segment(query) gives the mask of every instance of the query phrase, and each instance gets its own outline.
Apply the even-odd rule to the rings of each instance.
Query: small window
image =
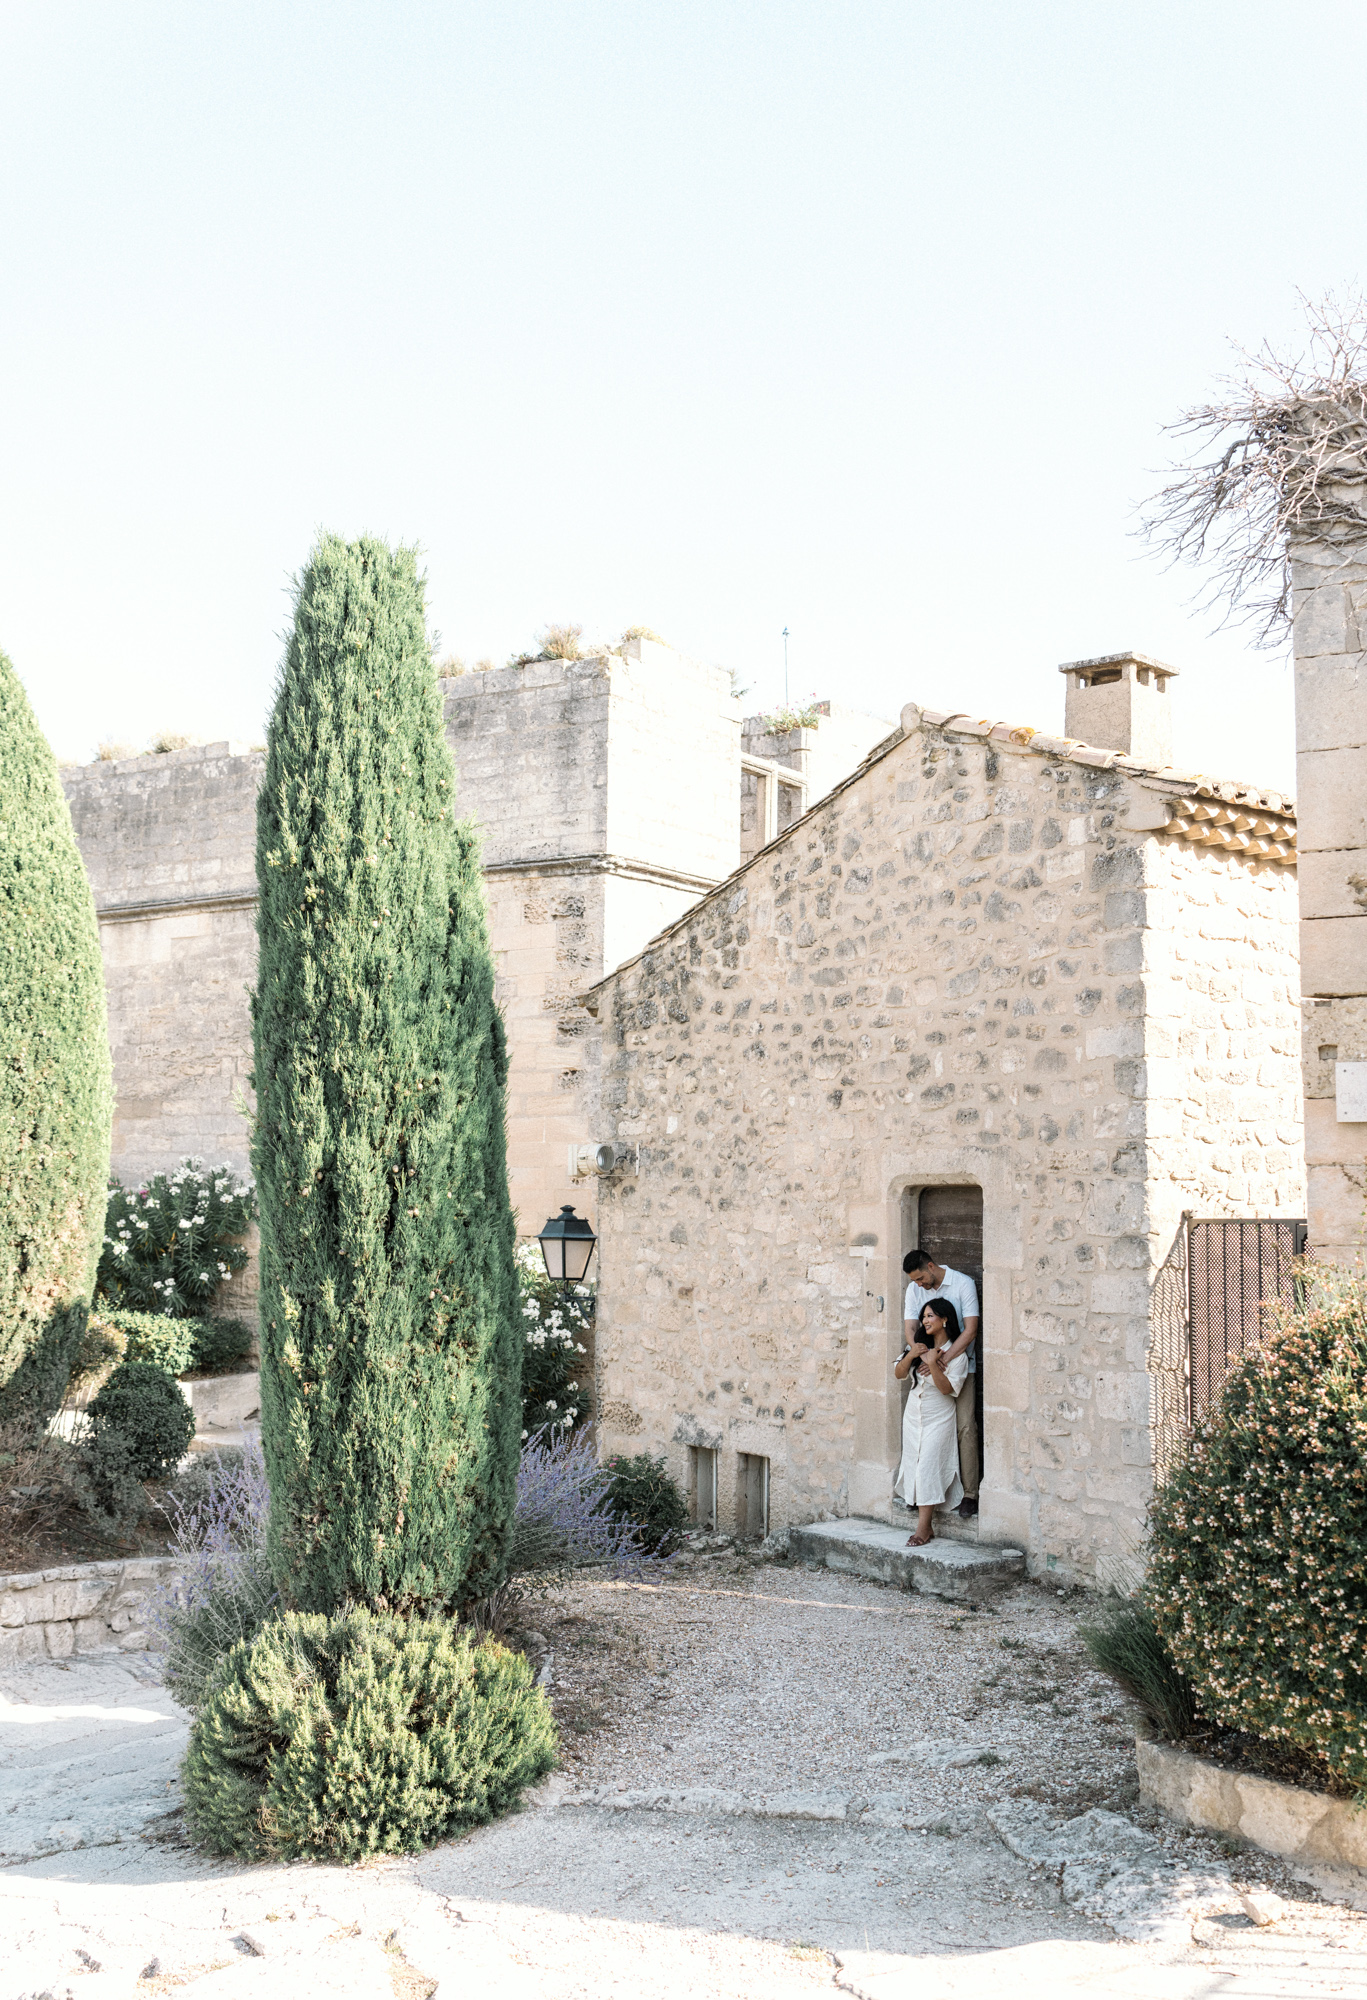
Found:
[[[767,1457],[744,1453],[738,1454],[737,1517],[737,1532],[743,1536],[765,1537],[769,1533],[770,1462]]]
[[[717,1523],[717,1473],[718,1453],[715,1448],[691,1447],[690,1454],[692,1517],[697,1525],[715,1530]]]

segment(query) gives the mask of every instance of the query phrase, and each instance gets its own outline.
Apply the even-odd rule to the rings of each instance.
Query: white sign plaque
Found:
[[[1341,1123],[1367,1123],[1367,1061],[1344,1062],[1340,1061],[1335,1066],[1337,1121]]]

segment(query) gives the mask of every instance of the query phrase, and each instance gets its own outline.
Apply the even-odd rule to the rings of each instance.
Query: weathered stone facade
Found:
[[[637,640],[617,655],[477,673],[444,682],[446,728],[457,766],[457,806],[482,828],[491,931],[510,1046],[509,1156],[512,1193],[523,1233],[533,1233],[567,1200],[592,1217],[597,1183],[571,1183],[566,1166],[569,1144],[596,1140],[597,1042],[579,1000],[585,988],[728,874],[740,860],[742,712],[725,670],[687,659],[662,645]],[[255,802],[265,758],[239,745],[223,744],[68,769],[63,778],[101,921],[115,1077],[114,1170],[127,1180],[145,1177],[191,1153],[244,1170],[248,1162],[249,990],[255,975]],[[836,782],[889,726],[834,705],[800,751],[791,738],[763,739],[767,755],[802,764],[794,797],[805,806],[812,782]],[[254,1295],[254,1266],[221,1304],[246,1311]]]
[[[1362,1255],[1367,1206],[1367,557],[1358,543],[1297,539],[1291,549],[1294,607],[1298,805],[1300,810],[1301,954],[1304,1011],[1305,1128],[1311,1249],[1324,1260],[1352,1263]]]
[[[603,1113],[639,1152],[639,1173],[603,1188],[597,1368],[604,1449],[663,1450],[682,1480],[713,1450],[720,1518],[730,1525],[756,1462],[765,1462],[772,1526],[846,1512],[888,1516],[901,1417],[890,1367],[901,1345],[901,1262],[916,1189],[953,1182],[982,1188],[985,1463],[979,1533],[1025,1547],[1033,1564],[1085,1579],[1123,1568],[1139,1539],[1152,1477],[1149,1293],[1185,1211],[1302,1215],[1294,826],[1287,800],[1142,765],[1113,751],[907,707],[900,731],[844,784],[590,996],[603,1027]]]

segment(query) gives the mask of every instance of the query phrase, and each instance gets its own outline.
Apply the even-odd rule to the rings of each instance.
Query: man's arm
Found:
[[[956,1358],[968,1349],[976,1338],[980,1324],[977,1292],[972,1280],[958,1273],[962,1281],[962,1301],[964,1309],[961,1314],[962,1332],[946,1352],[945,1361]]]

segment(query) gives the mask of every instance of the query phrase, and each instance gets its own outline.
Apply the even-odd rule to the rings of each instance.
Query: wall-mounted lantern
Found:
[[[568,1285],[582,1283],[598,1239],[590,1223],[577,1215],[572,1206],[564,1205],[558,1217],[549,1219],[538,1237],[548,1275],[553,1281]]]

